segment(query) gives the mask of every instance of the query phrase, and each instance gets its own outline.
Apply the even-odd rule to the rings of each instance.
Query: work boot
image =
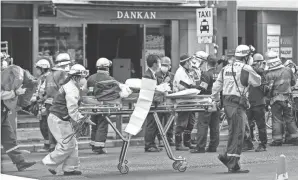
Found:
[[[275,140],[269,145],[272,146],[282,146],[283,142],[282,144],[282,140]]]
[[[259,144],[259,145],[255,151],[256,152],[261,152],[266,151],[266,145],[264,144]]]
[[[171,146],[175,146],[175,143],[172,138],[168,138],[169,145]]]
[[[82,175],[82,172],[80,171],[72,171],[68,172],[64,172],[64,175],[67,176],[80,175]]]
[[[244,143],[244,145],[242,149],[242,152],[253,150],[254,150],[254,146],[251,140],[246,140]]]
[[[195,149],[190,149],[190,153],[205,153],[205,148],[193,148]]]
[[[98,154],[105,154],[108,152],[103,148],[105,147],[94,147],[93,153],[94,152]]]
[[[192,145],[191,140],[191,133],[187,131],[188,132],[184,132],[183,135],[184,146],[189,148],[190,149],[194,149],[197,147],[194,145]]]
[[[206,152],[217,152],[217,149],[212,147],[208,147],[207,149],[206,147]]]
[[[188,151],[189,149],[189,148],[182,146],[182,138],[181,134],[175,134],[175,142],[176,150],[179,151]]]
[[[43,148],[42,149],[38,149],[37,152],[48,152],[49,150],[49,146],[51,145],[47,144],[44,144]]]
[[[292,144],[292,145],[297,146],[298,146],[298,138],[294,138],[291,140]]]
[[[36,162],[30,162],[22,161],[24,162],[19,162],[21,163],[16,164],[16,166],[18,170],[18,171],[22,171],[36,164]]]
[[[163,140],[159,140],[159,145],[157,146],[161,147],[164,147],[164,144]]]

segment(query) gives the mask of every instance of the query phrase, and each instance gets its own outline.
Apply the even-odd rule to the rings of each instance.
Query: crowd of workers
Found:
[[[265,118],[265,113],[270,106],[272,114],[272,140],[271,146],[280,146],[284,143],[298,145],[298,136],[296,114],[296,107],[298,102],[297,72],[295,64],[291,61],[282,62],[275,52],[267,52],[264,56],[256,52],[252,46],[239,45],[232,56],[227,59],[217,60],[216,56],[210,55],[203,51],[199,51],[191,56],[183,54],[180,58],[180,65],[174,75],[171,71],[171,59],[167,57],[160,57],[156,55],[148,55],[146,61],[148,68],[142,77],[155,80],[157,84],[168,83],[172,88],[172,93],[194,88],[200,90],[200,94],[209,95],[217,106],[218,112],[201,112],[197,113],[187,112],[180,112],[167,133],[167,139],[170,145],[175,147],[176,151],[189,151],[195,153],[216,152],[219,144],[219,136],[220,110],[223,108],[227,118],[229,127],[229,135],[226,153],[218,155],[219,160],[225,165],[230,173],[246,173],[250,171],[241,169],[239,162],[241,153],[248,150],[253,150],[253,122],[256,122],[259,134],[260,144],[255,150],[257,152],[266,151],[267,145],[267,134]],[[46,165],[52,174],[56,174],[56,169],[61,163],[65,175],[81,175],[79,168],[78,146],[76,138],[72,138],[67,142],[62,142],[73,133],[73,123],[84,122],[92,126],[90,143],[93,152],[100,154],[106,154],[105,146],[108,130],[108,122],[100,115],[90,117],[82,115],[78,110],[80,98],[83,94],[92,95],[96,83],[114,79],[109,72],[112,62],[105,58],[101,58],[96,62],[97,72],[89,77],[89,71],[79,64],[72,65],[69,54],[61,53],[57,55],[53,68],[48,59],[40,59],[35,65],[38,78],[38,84],[36,92],[31,99],[32,104],[31,109],[36,110],[40,121],[40,130],[45,141],[43,151],[49,151],[49,154],[40,162]],[[7,119],[7,114],[10,109],[5,105],[5,101],[24,93],[27,90],[21,87],[11,91],[4,91],[1,86],[1,124],[2,134],[2,144],[5,150],[20,171],[35,164],[35,162],[26,162],[17,147],[16,138]],[[147,115],[145,127],[145,152],[161,152],[164,145],[152,113]],[[2,69],[7,67],[6,61],[7,57],[1,54]],[[160,113],[159,118],[167,122],[170,114]],[[207,146],[207,140],[208,128],[210,135],[210,140]],[[154,143],[157,137],[159,144]]]

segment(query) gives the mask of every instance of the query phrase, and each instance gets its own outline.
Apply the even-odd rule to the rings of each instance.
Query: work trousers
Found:
[[[247,120],[246,110],[241,106],[240,107],[239,102],[240,98],[236,96],[226,96],[228,97],[224,97],[224,109],[227,119],[229,127],[229,132],[227,145],[227,149],[223,156],[224,160],[224,164],[229,168],[227,169],[239,170],[240,168],[239,159],[240,161],[240,156],[242,151],[244,135],[245,131],[245,124]]]
[[[286,128],[289,134],[289,138],[291,139],[294,138],[298,138],[298,133],[296,124],[293,117],[292,110],[291,106],[285,101],[276,101],[271,105],[272,119],[272,137],[273,141],[279,141],[279,142],[283,140],[283,135],[284,125],[286,125]]]
[[[24,157],[20,151],[18,150],[17,139],[16,141],[16,136],[12,127],[7,117],[8,117],[8,112],[9,112],[7,108],[3,107],[3,104],[1,103],[1,144],[8,155],[14,164],[18,164],[22,162],[24,162]]]
[[[154,114],[150,113],[147,116],[146,120],[145,135],[144,140],[145,138],[145,149],[148,149],[152,147],[156,147],[155,140],[156,137],[158,133],[158,128],[153,115]]]
[[[47,155],[42,161],[43,163],[52,169],[56,169],[60,164],[63,164],[62,169],[65,172],[69,172],[77,170],[79,167],[80,163],[78,155],[78,144],[75,136],[71,138],[65,139],[67,137],[73,133],[74,133],[72,127],[71,123],[68,121],[64,121],[60,119],[56,116],[52,114],[50,114],[48,118],[48,123],[50,131],[52,132],[54,136],[57,141],[57,144],[54,151]]]
[[[89,143],[95,147],[105,147],[105,143],[107,139],[108,129],[109,124],[107,120],[106,120],[104,116],[100,115],[95,115],[91,116],[92,123],[93,122],[97,125],[92,125],[91,128],[91,143]]]
[[[178,112],[178,117],[176,118],[175,137],[175,143],[176,147],[180,146],[181,145],[182,137],[182,133],[183,135],[183,142],[184,146],[189,147],[191,144],[191,132],[194,126],[195,122],[195,113],[193,112],[180,112],[179,114]]]
[[[298,97],[294,98],[294,110],[293,108],[294,114],[294,119],[296,122],[296,126],[298,126]]]
[[[171,114],[167,113],[159,113],[158,115],[161,122],[162,122],[163,126],[165,126],[168,122],[170,119]],[[166,136],[168,140],[172,140],[173,138],[173,131],[174,123],[173,121],[169,128],[166,134]],[[158,130],[158,132],[157,137],[160,142],[162,139],[160,134]]]
[[[50,149],[55,147],[57,142],[56,141],[50,130],[47,122],[48,122],[47,120],[50,113],[49,108],[50,110],[51,104],[45,104],[47,116],[46,117],[46,122],[47,126],[46,124],[48,130],[48,134],[47,132],[49,147]]]
[[[216,150],[219,144],[219,116],[220,112],[218,111],[214,112],[199,112],[198,119],[197,127],[196,127],[198,131],[197,136],[197,149],[205,149],[207,141],[208,127],[210,130],[210,136],[209,149]]]
[[[254,106],[247,110],[247,114],[248,122],[250,129],[248,130],[252,131],[250,134],[254,133],[253,132],[252,124],[253,124],[253,120],[255,120],[257,125],[259,137],[260,143],[266,145],[267,143],[267,134],[265,118],[265,105],[257,105],[259,106]]]

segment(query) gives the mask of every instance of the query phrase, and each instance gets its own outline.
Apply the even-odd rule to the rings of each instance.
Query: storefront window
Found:
[[[44,24],[40,24],[39,27],[39,57],[48,57],[54,61],[57,54],[60,53],[64,52],[69,53],[71,58],[74,62],[75,63],[84,64],[83,41],[83,27],[59,27],[54,25]]]

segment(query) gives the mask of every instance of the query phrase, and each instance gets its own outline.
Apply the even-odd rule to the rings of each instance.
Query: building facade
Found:
[[[5,2],[1,2],[1,41],[9,41],[9,50],[16,64],[32,71],[37,58],[47,56],[53,59],[58,52],[68,52],[75,61],[86,66],[91,72],[95,72],[95,62],[100,57],[107,57],[113,61],[112,75],[122,82],[131,77],[141,77],[142,73],[146,68],[145,58],[148,54],[154,53],[171,57],[173,69],[177,69],[179,65],[179,57],[183,54],[192,54],[200,50],[205,50],[205,45],[198,43],[196,17],[196,9],[203,7],[198,3],[188,3],[184,0],[167,1],[125,2],[118,0],[106,2],[59,0],[42,2]],[[280,56],[292,60],[297,63],[298,54],[297,50],[298,38],[298,8],[290,8],[262,7],[268,5],[260,5],[260,7],[238,3],[238,44],[246,44],[255,46],[258,52],[264,53],[269,49],[279,52]],[[220,2],[216,7],[216,19],[214,23],[216,27],[216,34],[215,43],[219,45],[218,57],[226,53],[229,27],[225,2]]]

